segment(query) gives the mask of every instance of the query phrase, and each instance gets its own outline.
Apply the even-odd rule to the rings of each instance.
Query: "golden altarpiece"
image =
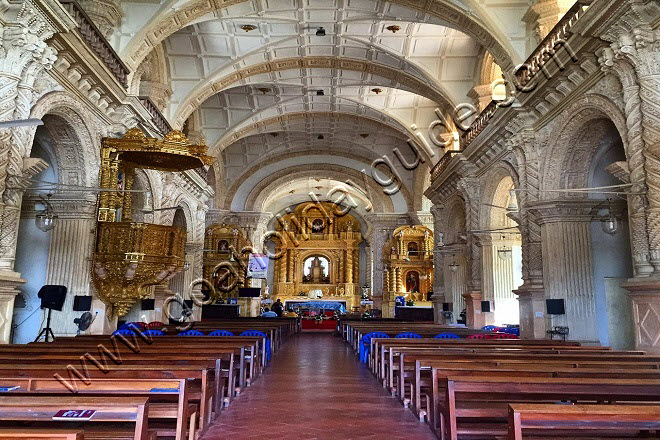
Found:
[[[210,165],[214,159],[206,155],[207,149],[205,145],[193,145],[181,131],[171,131],[162,140],[148,137],[137,127],[128,131],[123,138],[103,138],[101,152],[100,187],[95,249],[93,265],[93,281],[98,297],[111,308],[111,315],[124,316],[136,301],[147,298],[150,293],[146,287],[166,283],[184,267],[186,232],[179,227],[133,221],[132,202],[133,186],[136,168],[178,172]]]
[[[385,292],[383,300],[383,317],[392,317],[394,313],[394,303],[397,296],[404,296],[406,301],[425,302],[427,298],[427,293],[433,290],[433,234],[431,230],[421,225],[408,225],[397,228],[383,250],[385,262]]]
[[[224,223],[211,225],[206,229],[203,265],[203,271],[204,279],[212,282],[215,290],[214,300],[237,298],[239,288],[244,287],[246,280],[246,270],[249,258],[249,250],[251,250],[251,244],[244,229],[238,225]]]
[[[352,216],[341,212],[341,208],[331,203],[321,202],[312,202],[298,205],[294,211],[278,219],[275,230],[276,251],[275,256],[273,300],[280,298],[283,302],[291,300],[320,299],[327,301],[345,301],[347,310],[360,306],[359,277],[359,246],[362,241],[359,222]]]

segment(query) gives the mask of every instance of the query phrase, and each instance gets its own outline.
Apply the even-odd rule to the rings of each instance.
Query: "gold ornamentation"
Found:
[[[183,132],[177,131],[169,132],[163,140],[147,137],[139,128],[129,129],[123,138],[102,138],[100,186],[111,191],[101,191],[99,195],[98,224],[92,278],[98,297],[112,308],[111,315],[124,316],[138,299],[143,299],[147,296],[146,286],[166,283],[183,268],[186,233],[179,227],[132,222],[131,197],[136,168],[156,169],[166,171],[181,171],[211,164],[213,159],[206,155],[206,145],[192,145]]]

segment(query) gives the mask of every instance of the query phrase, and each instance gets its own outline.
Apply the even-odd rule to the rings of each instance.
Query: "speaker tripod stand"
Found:
[[[51,319],[52,309],[48,308],[47,318],[46,325],[41,331],[37,337],[34,342],[38,342],[43,336],[45,338],[45,342],[50,342],[48,337],[52,338],[52,341],[55,341],[55,337],[53,331],[52,333],[51,324]]]

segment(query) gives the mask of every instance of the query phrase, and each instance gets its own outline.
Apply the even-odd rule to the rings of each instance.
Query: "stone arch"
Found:
[[[603,141],[614,129],[621,140],[627,157],[629,157],[627,142],[627,131],[625,117],[620,109],[609,99],[600,95],[591,94],[584,97],[565,110],[563,117],[558,121],[558,126],[562,128],[550,139],[543,163],[544,174],[541,176],[540,189],[556,189],[586,187],[588,183],[589,168],[599,148],[595,139]],[[552,193],[541,193],[541,198],[551,198],[557,195]],[[565,197],[576,197],[570,194]]]
[[[186,241],[189,243],[195,241],[195,230],[196,230],[194,210],[188,202],[181,195],[173,205],[178,207],[174,212],[172,223],[172,225],[181,226],[175,222],[184,220],[184,224],[186,233]],[[178,218],[177,215],[183,216]]]
[[[383,64],[379,64],[364,60],[339,57],[297,57],[265,62],[232,71],[221,77],[211,77],[191,91],[184,101],[179,105],[173,119],[173,124],[177,129],[181,129],[190,115],[210,97],[241,83],[248,78],[273,72],[285,71],[295,69],[335,69],[370,73],[396,82],[418,94],[435,102],[445,110],[450,111],[455,107],[447,93],[432,86],[433,79],[429,77],[425,82],[416,77],[405,72]]]
[[[379,185],[369,176],[352,169],[335,165],[326,164],[322,166],[324,176],[328,173],[336,177],[341,181],[345,181],[348,176],[355,185],[362,185],[366,178],[367,188],[360,186],[360,189],[368,194],[372,201],[373,206],[376,212],[394,212],[394,205],[390,197],[383,192],[383,188]],[[246,202],[245,207],[247,210],[254,206],[254,210],[259,210],[259,200],[262,204],[266,197],[260,198],[260,195],[270,186],[287,181],[286,176],[291,176],[295,173],[301,173],[308,175],[315,170],[318,174],[318,170],[310,165],[300,165],[293,167],[289,167],[273,174],[270,178],[265,180],[258,185],[252,188]],[[225,200],[224,209],[230,209],[233,198],[244,181],[246,177],[251,172],[247,171],[241,179],[237,180],[227,193],[232,198],[228,197]],[[412,206],[412,197],[408,189],[405,185],[401,185],[401,193],[406,204],[406,212]],[[307,154],[302,152],[291,156],[304,156]],[[342,153],[341,157],[351,157]],[[370,165],[364,160],[365,166]]]
[[[508,191],[505,187],[512,189],[519,187],[519,182],[517,174],[513,168],[508,163],[502,162],[488,172],[484,177],[485,184],[482,195],[482,199],[485,203],[493,206],[483,205],[481,210],[479,228],[486,230],[512,226],[512,220],[508,218],[508,222],[500,217],[506,214],[506,210],[501,209],[494,207],[496,206],[506,208],[508,204]]]
[[[443,0],[439,2],[421,2],[417,3],[406,0],[390,0],[390,2],[398,5],[403,8],[409,8],[417,13],[421,12],[437,21],[459,30],[472,37],[490,51],[505,71],[511,70],[518,58],[514,49],[503,33],[482,17],[477,18],[447,0]],[[151,50],[175,32],[195,22],[203,21],[205,16],[211,19],[217,18],[214,13],[218,9],[246,2],[249,0],[223,0],[219,6],[215,3],[201,0],[192,0],[171,10],[152,20],[135,35],[122,52],[122,58],[134,69],[138,66]],[[476,11],[481,11],[481,6],[474,0],[468,0]],[[397,17],[386,17],[389,19],[397,20]],[[424,19],[416,22],[426,22]]]
[[[468,218],[467,219],[466,201],[462,196],[457,195],[448,200],[445,205],[444,216],[446,220],[444,224],[445,226],[445,235],[444,242],[448,244],[458,244],[461,240],[460,235],[466,231]]]
[[[38,131],[45,130],[57,145],[53,152],[58,166],[61,170],[59,178],[60,183],[83,186],[95,186],[98,180],[98,172],[100,165],[100,137],[97,129],[89,117],[89,112],[78,102],[64,92],[52,92],[43,96],[32,109],[30,117],[44,120],[44,125]]]

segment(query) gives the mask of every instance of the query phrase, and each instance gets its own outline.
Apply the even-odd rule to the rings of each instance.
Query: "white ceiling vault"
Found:
[[[401,161],[415,162],[415,156],[408,143],[410,139],[419,152],[418,131],[437,119],[436,109],[446,113],[459,103],[475,101],[467,94],[480,83],[483,58],[489,52],[506,70],[525,56],[526,31],[521,19],[527,9],[527,0],[425,0],[423,8],[409,0],[164,0],[161,3],[121,2],[128,14],[113,42],[128,64],[135,68],[153,48],[161,44],[172,94],[164,113],[173,126],[202,131],[212,154],[218,157],[216,186],[221,185],[227,200],[215,201],[226,208],[279,210],[309,196],[310,189],[322,192],[343,181],[338,175],[369,175],[372,180],[353,195],[362,201],[373,183],[373,161],[387,158],[403,189],[390,196],[378,196],[378,208],[385,212],[408,212],[421,205],[423,187],[415,183],[428,180],[421,177],[443,152],[433,146],[433,154],[420,156],[425,162],[410,170]],[[300,176],[288,183],[283,170],[313,169],[315,175]],[[422,132],[426,145],[432,145],[427,132]],[[376,174],[384,178],[382,163]],[[323,26],[326,35],[316,35]]]

